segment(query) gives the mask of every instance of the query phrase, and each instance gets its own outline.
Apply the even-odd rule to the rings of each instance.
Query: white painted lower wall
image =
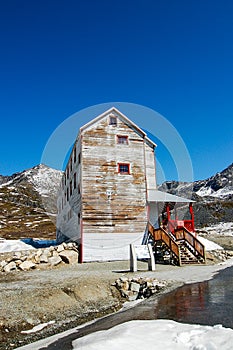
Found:
[[[100,234],[89,234],[84,234],[83,243],[83,262],[98,261],[110,261],[125,260],[129,260],[130,257],[129,252],[129,248],[130,244],[138,245],[142,243],[142,240],[144,233],[130,234],[110,234],[106,233]]]

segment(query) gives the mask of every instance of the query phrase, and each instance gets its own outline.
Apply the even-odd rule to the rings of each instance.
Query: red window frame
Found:
[[[126,135],[117,135],[117,144],[128,145],[128,136]]]
[[[118,163],[118,173],[121,174],[129,175],[130,173],[130,164],[128,163]]]

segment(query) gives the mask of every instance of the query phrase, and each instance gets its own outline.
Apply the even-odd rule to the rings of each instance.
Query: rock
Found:
[[[133,301],[137,299],[141,299],[148,298],[166,285],[166,281],[158,281],[157,279],[145,278],[134,278],[130,279],[123,277],[116,280],[114,285],[120,292],[122,297],[126,298],[130,301]]]
[[[19,266],[23,261],[20,259],[16,260],[15,259],[15,263],[18,268]]]
[[[59,255],[60,254],[56,251],[53,251],[52,256],[54,257],[58,257]]]
[[[12,258],[12,262],[13,260],[17,260],[21,259],[22,253],[20,251],[16,251],[15,253],[14,251],[14,254]]]
[[[29,269],[35,268],[35,264],[32,262],[27,260],[23,262],[19,265],[19,268],[24,271],[31,270]]]
[[[51,252],[49,250],[45,249],[42,253],[42,255],[40,257],[40,263],[48,263],[49,261],[49,257],[51,257]]]
[[[4,268],[8,263],[4,260],[0,262],[0,267]]]
[[[16,269],[17,268],[15,263],[16,262],[12,261],[9,263],[5,266],[4,265],[4,270],[5,272],[9,272]]]
[[[138,293],[140,289],[140,284],[135,282],[131,282],[130,286],[130,290],[134,292],[137,292]]]
[[[0,272],[8,272],[15,269],[26,270],[33,268],[39,267],[39,264],[43,264],[44,268],[48,263],[48,266],[55,266],[63,261],[70,264],[78,263],[78,258],[79,256],[77,246],[75,243],[63,243],[56,247],[41,248],[33,250],[14,252],[8,253],[4,260],[0,261]],[[129,288],[129,283],[126,279],[124,284],[119,278],[120,285],[127,289]],[[118,286],[118,290],[122,287]]]
[[[79,257],[78,253],[72,250],[65,250],[61,252],[60,251],[59,255],[64,262],[69,264],[73,264],[78,262],[78,255]]]
[[[59,256],[53,256],[48,258],[48,261],[51,266],[55,266],[62,262],[62,258],[58,255]]]
[[[43,254],[43,250],[41,248],[37,250],[36,255],[38,257],[39,257]]]
[[[128,278],[126,277],[120,277],[120,279],[119,280],[123,282],[128,282]]]
[[[59,253],[63,251],[64,251],[65,248],[64,248],[63,244],[59,244],[61,245],[57,246],[57,252]]]
[[[133,292],[129,293],[128,298],[129,301],[135,301],[138,297],[138,293],[131,293]]]

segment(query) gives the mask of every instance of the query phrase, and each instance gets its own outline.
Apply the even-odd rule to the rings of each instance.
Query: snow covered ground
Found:
[[[20,251],[25,250],[29,250],[36,249],[32,247],[32,246],[25,243],[20,240],[11,240],[1,239],[0,237],[0,253],[9,252]]]
[[[132,321],[121,324],[105,331],[102,331],[90,334],[74,341],[73,342],[73,349],[92,350],[104,350],[108,349],[115,350],[123,349],[134,350],[148,349],[165,350],[183,350],[187,349],[191,350],[223,350],[232,349],[233,337],[233,330],[231,329],[224,328],[220,325],[214,326],[213,327],[178,323],[170,320],[160,320]]]
[[[221,223],[210,225],[212,226],[205,227],[204,230],[208,232],[206,233],[212,234],[216,234],[228,236],[233,236],[233,222],[219,222]]]
[[[198,235],[198,239],[205,247],[206,251],[218,250],[222,250],[223,248],[219,245],[203,237],[199,236]]]

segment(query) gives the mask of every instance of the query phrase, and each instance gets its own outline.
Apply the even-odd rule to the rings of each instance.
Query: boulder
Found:
[[[0,267],[4,268],[8,263],[4,260],[0,262]]]
[[[137,292],[138,293],[140,289],[140,284],[135,282],[131,282],[130,286],[130,290],[134,292]]]
[[[15,263],[16,262],[13,261],[9,262],[5,267],[4,265],[4,270],[5,272],[9,272],[16,269],[17,268]]]
[[[29,269],[35,268],[35,264],[32,262],[27,260],[23,262],[19,265],[19,268],[24,271],[31,270]]]
[[[49,250],[45,249],[42,253],[40,257],[40,263],[48,263],[49,261],[50,256],[51,258],[51,252]]]
[[[79,257],[78,253],[72,250],[65,250],[61,252],[60,251],[59,255],[64,262],[69,264],[73,264],[78,262],[78,255]]]
[[[63,244],[59,244],[61,245],[57,246],[57,252],[59,253],[63,251],[64,251],[65,248],[64,248]]]
[[[14,260],[18,260],[21,259],[22,253],[20,251],[16,251],[15,253],[14,251],[14,254],[12,258],[11,257],[12,261]]]
[[[48,258],[48,261],[51,266],[55,266],[62,262],[62,258],[58,255],[59,256],[53,256]]]

